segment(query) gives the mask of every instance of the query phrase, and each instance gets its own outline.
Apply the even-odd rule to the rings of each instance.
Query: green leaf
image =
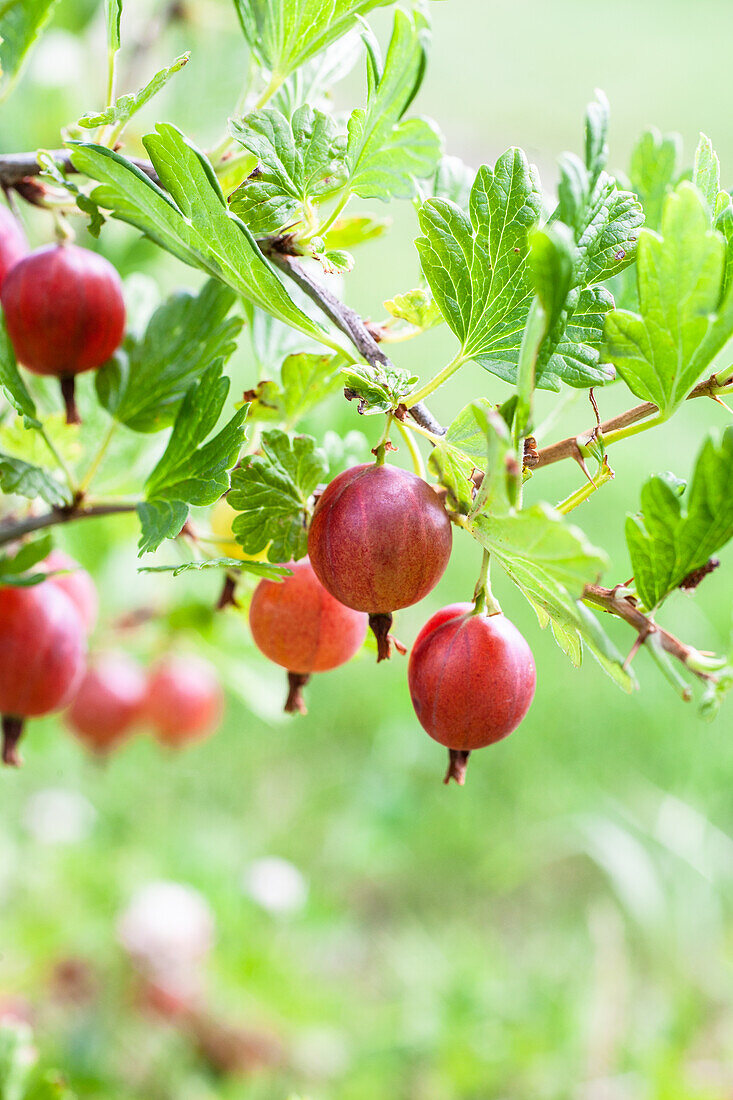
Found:
[[[396,409],[415,384],[417,377],[405,370],[391,365],[364,365],[356,363],[342,368],[341,373],[345,388],[345,394],[349,400],[358,399],[358,412],[363,415],[375,414]]]
[[[357,18],[380,6],[387,4],[392,0],[233,0],[244,34],[255,56],[280,80],[341,37],[356,24]]]
[[[297,109],[290,120],[273,107],[249,113],[241,120],[230,120],[230,133],[259,159],[258,169],[248,176],[230,197],[230,209],[248,224],[253,234],[263,236],[274,233],[295,222],[302,221],[306,204],[323,202],[343,186],[347,176],[345,161],[346,139],[339,131],[334,120],[323,112],[304,105]]]
[[[138,432],[154,432],[171,425],[190,385],[217,359],[227,360],[235,349],[237,337],[242,327],[242,319],[228,315],[236,299],[234,293],[217,279],[206,282],[197,295],[183,291],[175,292],[155,310],[143,335],[138,339],[128,337],[122,350],[96,374],[95,383],[99,402],[121,423]]]
[[[380,218],[368,215],[351,215],[339,217],[325,235],[329,248],[341,249],[350,248],[382,236],[391,225],[391,218]]]
[[[448,199],[429,199],[418,213],[423,236],[416,241],[424,273],[444,318],[460,342],[462,358],[475,360],[500,377],[514,382],[522,332],[533,292],[527,271],[528,235],[541,216],[542,200],[539,179],[520,149],[510,149],[498,159],[495,169],[484,166],[479,170],[471,192],[469,215]]]
[[[426,330],[442,323],[443,319],[441,312],[430,291],[424,288],[419,287],[402,294],[395,295],[395,297],[384,302],[385,308],[390,315],[422,330]]]
[[[139,556],[156,550],[164,540],[177,537],[187,520],[189,512],[188,505],[180,501],[162,501],[155,500],[138,503],[137,511],[141,526],[141,536],[138,544]]]
[[[243,425],[248,409],[247,405],[241,407],[217,434],[205,442],[219,420],[229,389],[229,379],[221,376],[222,365],[220,361],[207,370],[189,389],[179,409],[167,447],[145,484],[147,503],[139,508],[143,532],[140,547],[140,553],[156,548],[163,539],[178,534],[187,517],[189,504],[202,505],[213,504],[229,487],[229,471],[238,458],[245,435]],[[176,530],[172,530],[183,516]]]
[[[0,451],[0,487],[4,493],[21,495],[32,500],[40,498],[52,507],[59,507],[70,504],[66,490],[46,469]]]
[[[21,73],[24,61],[36,40],[42,33],[50,19],[57,0],[0,0],[0,101],[7,97]]]
[[[666,197],[679,180],[682,140],[679,134],[673,133],[662,135],[655,127],[643,132],[632,153],[630,175],[631,188],[637,195],[644,209],[646,228],[657,230],[661,223],[662,211]]]
[[[353,110],[348,125],[347,161],[349,170],[348,188],[356,195],[388,201],[390,197],[411,198],[416,194],[415,178],[427,178],[435,173],[441,150],[441,138],[433,124],[422,118],[402,119],[422,83],[426,60],[427,22],[419,11],[410,15],[399,9],[395,13],[394,27],[384,66],[376,53],[376,43],[368,39],[367,60],[368,97],[366,107]]]
[[[272,430],[263,434],[261,445],[262,454],[244,456],[240,465],[232,474],[232,487],[226,500],[238,513],[232,524],[235,537],[247,554],[257,554],[271,543],[268,553],[271,559],[283,563],[303,557],[307,551],[307,528],[312,511],[310,497],[326,473],[327,467],[324,454],[317,449],[313,437],[299,435],[291,436],[281,430]]]
[[[465,515],[494,506],[505,512],[509,506],[509,493],[506,483],[506,459],[511,447],[511,440],[504,421],[495,407],[487,399],[479,399],[464,407],[449,425],[445,434],[434,447],[429,457],[429,466],[449,493],[449,502],[453,509]],[[476,495],[472,475],[476,469],[484,472],[480,494]]]
[[[281,384],[268,380],[259,383],[256,389],[247,392],[245,396],[251,401],[249,419],[285,421],[288,428],[292,427],[315,406],[343,383],[340,369],[341,357],[300,353],[288,356],[283,363],[281,373]]]
[[[192,571],[206,571],[212,569],[224,568],[228,570],[235,570],[276,581],[283,579],[291,573],[286,567],[264,562],[251,562],[233,558],[219,557],[197,561],[189,561],[181,564],[171,565],[162,565],[138,568],[138,573],[157,573],[170,572],[174,577]]]
[[[705,135],[701,133],[694,160],[692,181],[708,204],[711,218],[715,215],[717,201],[720,188],[720,166],[718,158],[713,148],[711,140]]]
[[[647,609],[654,610],[688,574],[706,564],[712,555],[733,538],[733,427],[727,427],[719,442],[709,435],[700,452],[686,499],[681,497],[679,487],[663,475],[656,475],[647,481],[641,491],[641,515],[627,517],[626,536],[631,558],[637,592]]]
[[[665,419],[685,400],[691,389],[733,332],[733,293],[729,292],[721,302],[725,248],[721,235],[710,229],[707,208],[693,184],[684,182],[666,199],[662,221],[662,236],[645,229],[640,236],[637,265],[640,313],[615,309],[607,315],[605,330],[605,356],[613,362],[633,394],[658,406]]]
[[[607,563],[604,553],[589,544],[582,531],[565,523],[562,516],[545,504],[537,504],[526,510],[501,516],[482,514],[474,521],[474,535],[501,565],[534,608],[541,626],[551,625],[555,639],[574,664],[581,664],[581,641],[610,677],[627,692],[635,686],[633,674],[623,668],[624,660],[593,615],[579,600],[585,584],[594,582]]]
[[[40,427],[35,404],[19,372],[15,353],[5,325],[4,318],[0,314],[0,385],[7,399],[19,415],[25,418],[26,427]]]
[[[121,45],[121,20],[123,5],[122,0],[105,0],[105,11],[107,31],[108,51],[113,54],[119,50]]]
[[[171,65],[160,70],[143,88],[136,92],[120,96],[108,107],[103,111],[95,114],[87,113],[79,119],[77,125],[87,129],[94,129],[100,126],[111,125],[124,126],[136,112],[164,88],[174,74],[180,71],[189,62],[190,54],[185,53],[174,60]]]
[[[77,170],[101,182],[93,191],[91,196],[98,205],[113,212],[114,216],[135,226],[146,235],[185,263],[201,269],[218,278],[255,305],[289,325],[318,340],[325,334],[323,328],[304,313],[290,298],[274,269],[262,254],[250,232],[241,220],[228,212],[225,200],[209,162],[176,128],[168,124],[159,124],[143,141],[165,190],[158,186],[134,165],[118,154],[101,146],[83,143],[74,146],[70,155]]]
[[[52,549],[53,540],[51,532],[46,532],[33,540],[23,544],[16,554],[0,555],[0,584],[23,587],[32,586],[42,582],[50,575],[42,570],[31,572],[42,560],[46,558]]]

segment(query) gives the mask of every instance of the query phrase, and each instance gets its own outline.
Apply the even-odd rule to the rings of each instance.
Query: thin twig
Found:
[[[600,434],[602,437],[653,416],[659,412],[658,406],[651,402],[644,402],[576,436],[572,436],[539,450],[535,469],[569,458],[577,459],[579,455],[579,441],[589,441]],[[717,393],[727,390],[733,380],[733,375],[722,383],[718,382],[716,376],[712,376],[697,384],[688,396],[687,400],[702,397],[715,397]]]
[[[715,677],[713,673],[702,670],[689,658],[699,658],[699,651],[683,642],[657,624],[639,609],[634,598],[628,594],[621,595],[622,586],[611,589],[592,584],[584,586],[583,600],[603,610],[624,620],[636,630],[639,644],[643,644],[651,635],[655,635],[662,649],[679,661],[699,678],[705,681],[714,681]]]
[[[0,524],[0,546],[10,543],[38,530],[78,520],[88,519],[118,514],[135,512],[137,506],[133,503],[110,503],[88,506],[80,505],[75,507],[59,508],[37,516],[31,516],[24,520]]]

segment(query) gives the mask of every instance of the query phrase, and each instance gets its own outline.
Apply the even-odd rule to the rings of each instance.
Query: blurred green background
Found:
[[[443,751],[421,731],[411,710],[402,660],[374,667],[372,652],[310,685],[307,718],[281,717],[282,677],[256,654],[238,615],[203,628],[193,643],[217,662],[230,689],[226,722],[212,740],[173,756],[140,737],[102,768],[87,760],[56,719],[33,724],[21,773],[0,774],[0,998],[28,1001],[43,1062],[59,1066],[80,1097],[115,1100],[286,1100],[292,1093],[322,1100],[719,1100],[733,1096],[733,782],[730,711],[709,726],[679,700],[642,651],[635,662],[642,690],[624,697],[592,661],[575,671],[509,584],[497,577],[497,595],[536,651],[537,698],[519,733],[472,760],[466,789],[442,787]],[[449,150],[475,166],[517,143],[535,160],[551,193],[557,153],[581,147],[583,106],[600,86],[612,101],[612,168],[624,170],[635,138],[649,124],[681,132],[690,164],[699,129],[711,135],[731,184],[730,57],[733,7],[727,0],[514,1],[452,0],[432,4],[433,57],[418,108],[439,121]],[[221,1074],[181,1031],[142,1008],[135,978],[117,940],[116,921],[137,890],[154,880],[174,880],[199,890],[213,910],[216,937],[202,977],[211,1018],[277,1039],[284,1052],[278,1063],[243,1076]],[[123,21],[122,90],[132,89],[185,48],[193,51],[189,67],[137,119],[140,134],[157,119],[170,119],[205,147],[219,139],[249,62],[233,13],[225,0],[188,0],[177,23],[149,31],[164,5],[128,0]],[[13,97],[0,109],[0,148],[6,151],[58,145],[60,128],[104,101],[103,14],[93,0],[63,0]],[[667,428],[627,442],[610,455],[617,477],[576,513],[578,523],[611,555],[610,585],[629,576],[622,526],[648,474],[667,469],[686,477],[705,431],[727,421],[723,408],[695,400]],[[211,601],[217,581],[139,577],[133,525],[113,521],[69,530],[64,544],[96,575],[104,603],[103,625],[130,606],[147,602]],[[392,235],[363,248],[347,285],[348,300],[365,315],[381,316],[381,301],[418,283],[414,210],[396,207]],[[691,598],[678,594],[664,610],[665,626],[704,649],[729,646],[733,555],[726,550],[722,568]],[[197,285],[198,276],[137,239],[129,228],[110,225],[101,244],[125,274],[140,270],[166,287]],[[452,565],[429,600],[400,614],[397,633],[408,643],[436,607],[469,597],[481,555],[468,537],[456,537]],[[432,401],[443,422],[477,394],[504,400],[504,384],[470,364]],[[453,352],[452,336],[441,330],[397,349],[396,360],[427,377]],[[527,488],[527,499],[559,500],[581,483],[580,470],[569,462],[543,470]],[[352,406],[335,398],[306,428],[374,432]],[[581,394],[545,442],[589,426],[592,412]],[[337,90],[337,104],[351,107],[363,94],[359,68]],[[245,334],[234,391],[257,378]],[[634,402],[618,388],[598,394],[603,416]],[[51,237],[51,219],[35,212],[28,222],[35,243]],[[159,640],[142,632],[129,643],[146,654]],[[623,624],[609,624],[623,650],[633,641]],[[382,11],[372,21],[383,36],[390,17]]]

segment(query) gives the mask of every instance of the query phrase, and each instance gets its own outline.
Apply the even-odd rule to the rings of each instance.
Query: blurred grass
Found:
[[[733,1086],[733,1007],[731,1000],[733,830],[731,714],[708,726],[675,697],[642,652],[636,662],[643,690],[628,699],[591,662],[574,671],[509,584],[498,580],[498,598],[534,646],[539,673],[536,701],[520,732],[472,761],[466,790],[442,787],[443,752],[420,731],[410,707],[402,661],[373,667],[371,653],[309,686],[309,716],[292,722],[279,715],[282,678],[258,657],[235,615],[201,639],[203,647],[223,646],[222,668],[232,687],[226,724],[213,740],[174,757],[140,738],[102,769],[86,761],[55,720],[33,725],[21,774],[0,774],[0,993],[24,995],[35,1005],[42,1056],[60,1065],[81,1097],[115,1100],[285,1100],[291,1089],[320,1100],[724,1100]],[[511,144],[523,144],[552,189],[556,153],[580,145],[583,106],[598,85],[612,104],[612,164],[623,169],[635,136],[649,122],[684,133],[689,160],[700,128],[713,136],[728,180],[733,159],[728,87],[733,6],[721,0],[602,4],[592,0],[520,0],[512,6],[453,0],[431,6],[435,27],[432,65],[419,106],[442,124],[450,150],[476,165]],[[231,1082],[213,1077],[179,1037],[134,1010],[131,979],[114,939],[114,919],[138,885],[163,877],[201,889],[214,909],[219,934],[207,977],[211,1002],[222,1015],[279,1033],[293,1052],[291,1068]],[[67,0],[57,8],[56,28],[0,116],[0,144],[9,150],[56,144],[60,126],[99,104],[103,82],[100,13],[85,22],[94,5]],[[227,3],[189,4],[193,22],[162,35],[146,61],[146,71],[193,46],[192,64],[141,117],[141,132],[157,118],[170,118],[204,145],[218,138],[247,60]],[[696,400],[671,425],[612,452],[616,478],[576,513],[578,522],[611,556],[610,584],[629,576],[622,524],[649,472],[668,469],[686,476],[707,427],[727,422],[723,409]],[[137,577],[133,529],[108,524],[68,531],[68,546],[99,578],[108,617],[124,606],[185,591],[201,601],[212,596],[215,580]],[[367,315],[380,316],[382,299],[417,283],[414,213],[402,206],[390,238],[366,247],[348,284],[349,300]],[[730,551],[693,600],[678,594],[664,614],[670,628],[697,644],[725,649],[730,636]],[[244,870],[265,854],[284,857],[301,870],[310,888],[306,908],[288,917],[271,915],[242,891]],[[75,844],[46,845],[28,828],[32,794],[50,788],[81,793],[97,811],[93,829]],[[435,607],[468,596],[480,559],[472,541],[458,536],[449,570],[428,601],[399,615],[399,633],[408,643]],[[108,226],[102,243],[126,273],[142,267],[168,287],[197,279],[121,226]],[[53,965],[68,956],[89,959],[103,989],[92,1005],[60,1006],[48,992]],[[477,393],[503,400],[504,385],[470,365],[433,401],[444,421]],[[398,361],[426,376],[452,354],[451,334],[441,331],[399,349]],[[527,487],[528,499],[559,500],[581,482],[581,472],[569,463],[543,470]],[[335,399],[310,428],[373,431],[352,406]],[[556,438],[593,422],[582,395],[552,435]],[[604,416],[629,403],[618,387],[598,395]],[[127,23],[143,25],[153,6],[137,0],[126,7]],[[74,44],[98,64],[62,67]],[[38,242],[50,235],[50,224],[38,213],[30,220]],[[354,76],[337,93],[344,105],[362,90]],[[621,648],[631,645],[626,627],[610,624]],[[241,383],[252,384],[251,365],[241,354]],[[82,37],[58,38],[64,26]]]

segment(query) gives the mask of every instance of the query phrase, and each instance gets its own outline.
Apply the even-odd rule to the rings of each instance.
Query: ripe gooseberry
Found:
[[[363,644],[368,624],[367,616],[340,603],[320,583],[308,558],[288,564],[293,574],[280,582],[262,580],[255,589],[249,611],[249,621],[255,644],[265,656],[288,671],[289,691],[284,710],[288,713],[306,713],[302,690],[312,673],[331,670],[349,661]]]
[[[435,587],[447,566],[452,546],[452,532],[450,520],[439,496],[424,480],[403,469],[383,464],[363,464],[344,471],[331,482],[317,502],[308,537],[308,549],[313,568],[321,582],[333,596],[346,606],[369,613],[369,620],[378,642],[378,661],[390,656],[391,611],[415,604]]]
[[[168,747],[179,747],[211,733],[219,722],[223,708],[223,695],[214,667],[206,661],[193,655],[169,655],[160,660],[149,677],[144,708],[145,714],[153,726],[157,740]]]
[[[99,607],[99,601],[96,587],[91,576],[74,558],[62,551],[54,549],[40,564],[39,569],[52,573],[57,570],[63,571],[49,577],[48,583],[52,583],[66,593],[78,610],[87,631],[91,631],[96,623]]]
[[[84,673],[86,648],[86,633],[78,611],[66,593],[48,581],[34,586],[0,588],[0,709],[2,716],[3,740],[2,757],[5,764],[16,765],[20,763],[16,747],[22,734],[24,719],[45,714],[63,708],[73,695]]]
[[[414,709],[421,724],[431,737],[449,749],[450,761],[445,783],[452,778],[463,785],[469,752],[502,740],[518,726],[526,714],[534,696],[536,677],[533,655],[525,639],[513,624],[501,613],[489,615],[475,611],[473,603],[457,603],[443,608],[428,620],[415,641],[408,667],[408,683]]]
[[[69,243],[40,248],[21,259],[11,268],[3,282],[0,296],[10,338],[19,361],[33,373],[59,377],[69,423],[79,423],[74,394],[74,381],[77,374],[100,367],[118,347],[124,334],[125,312],[120,278],[114,267],[102,256]]]
[[[137,661],[122,652],[108,652],[94,657],[66,714],[67,725],[83,744],[93,752],[102,755],[117,747],[131,731],[141,714],[146,697],[147,685],[146,676]]]
[[[2,284],[5,276],[12,266],[28,253],[28,245],[24,234],[19,222],[8,208],[0,205],[0,287]]]

